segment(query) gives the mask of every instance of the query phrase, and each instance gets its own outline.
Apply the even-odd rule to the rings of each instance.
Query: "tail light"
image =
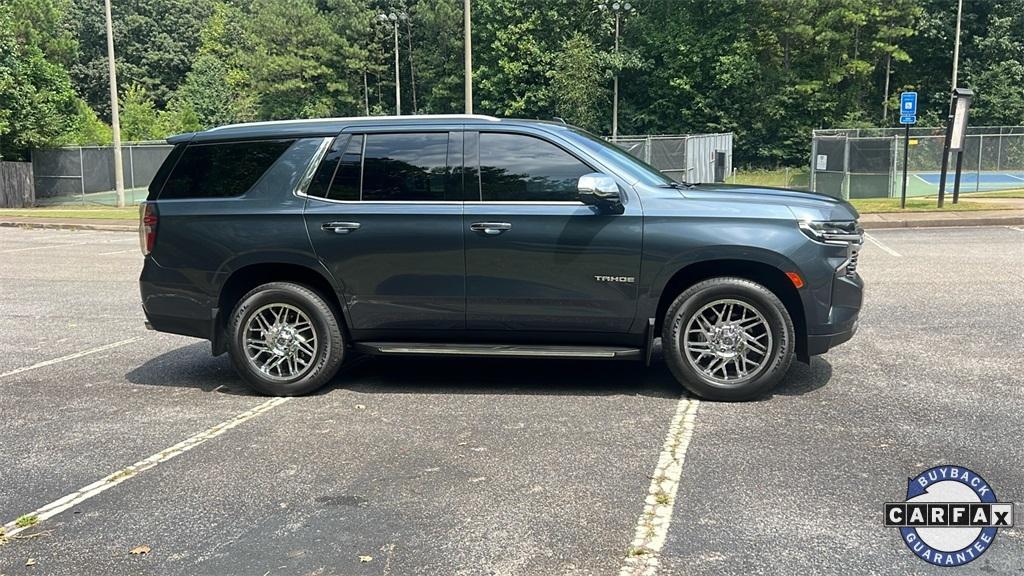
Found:
[[[155,245],[157,234],[158,216],[155,204],[147,202],[142,202],[139,207],[140,213],[140,220],[139,231],[140,247],[143,255],[149,255]]]

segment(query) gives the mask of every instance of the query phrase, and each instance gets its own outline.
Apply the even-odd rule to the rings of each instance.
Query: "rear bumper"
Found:
[[[146,327],[152,330],[207,339],[213,339],[217,309],[215,303],[186,276],[175,270],[161,267],[151,259],[147,257],[139,282]]]

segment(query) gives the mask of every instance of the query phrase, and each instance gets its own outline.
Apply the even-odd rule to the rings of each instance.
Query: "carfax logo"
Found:
[[[931,468],[908,480],[906,502],[884,504],[885,527],[899,527],[902,540],[919,558],[938,566],[960,566],[975,560],[992,546],[999,528],[1013,526],[1013,503],[998,503],[994,490],[982,477],[967,468],[945,465]]]

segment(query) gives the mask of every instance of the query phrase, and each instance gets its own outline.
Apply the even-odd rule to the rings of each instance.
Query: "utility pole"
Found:
[[[619,76],[617,70],[613,80],[613,107],[612,130],[612,137],[613,141],[617,141],[618,129],[618,104],[619,82]],[[617,58],[619,53],[619,42],[621,15],[619,11],[615,11],[615,53]]]
[[[116,74],[114,47],[112,27],[111,0],[105,0],[105,9],[109,79],[111,106],[111,120],[114,160],[115,188],[118,208],[124,208],[125,202],[119,118],[119,107]]]
[[[396,109],[396,115],[401,115],[400,75],[399,56],[399,48],[398,25],[397,18],[394,21],[394,49],[395,71],[395,87]],[[396,15],[392,14],[393,18]]]
[[[952,74],[952,84],[951,89],[954,90],[958,87],[958,67],[961,27],[961,23],[963,0],[958,0],[957,16],[955,33],[954,58]]]
[[[634,13],[636,9],[628,2],[613,1],[610,5],[602,1],[598,6],[599,10],[605,12],[610,10],[615,15],[614,26],[614,52],[616,56],[616,65],[618,65],[618,57],[620,49],[620,36],[622,16],[625,14]],[[612,123],[612,140],[616,142],[618,134],[619,75],[617,70],[613,77],[613,100]]]
[[[396,115],[401,115],[400,73],[399,58],[399,21],[407,16],[403,13],[392,12],[387,14],[382,13],[378,14],[378,20],[384,23],[393,23],[394,45],[395,92],[396,106]]]
[[[464,0],[464,61],[465,105],[465,114],[473,114],[473,83],[472,60],[471,8],[471,0]]]

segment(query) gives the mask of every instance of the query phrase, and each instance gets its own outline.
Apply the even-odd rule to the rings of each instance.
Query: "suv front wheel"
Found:
[[[712,400],[744,400],[754,398],[768,392],[785,374],[792,360],[795,342],[793,322],[786,308],[776,295],[762,285],[742,278],[724,277],[702,281],[682,292],[669,308],[663,323],[662,337],[665,360],[676,379],[695,395]]]
[[[259,286],[245,295],[234,308],[228,327],[229,349],[234,367],[250,387],[263,394],[275,396],[294,396],[309,393],[325,385],[336,373],[342,362],[344,354],[344,343],[338,320],[329,304],[316,292],[303,285],[285,282],[274,282]]]

